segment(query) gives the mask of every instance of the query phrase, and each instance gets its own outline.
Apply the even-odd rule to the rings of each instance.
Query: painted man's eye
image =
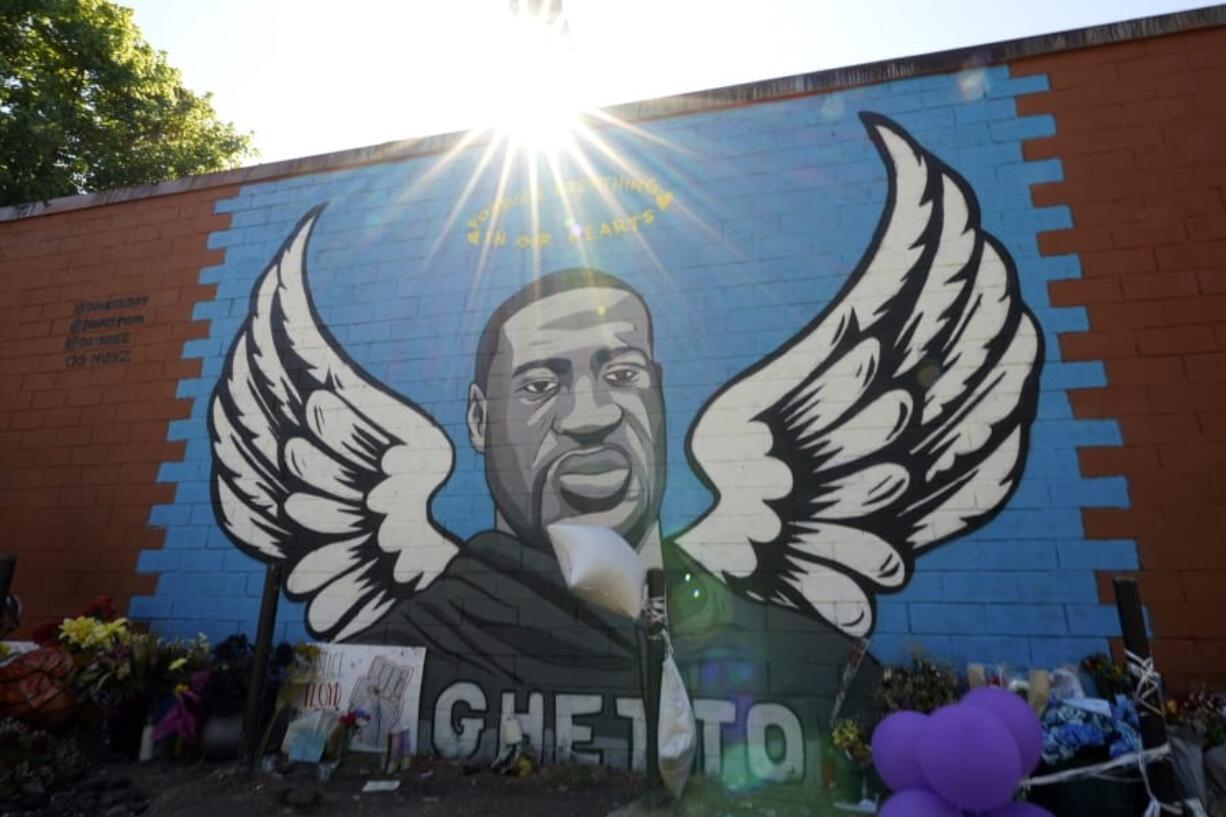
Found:
[[[520,390],[531,397],[536,398],[542,398],[551,395],[557,390],[558,386],[557,381],[546,379],[529,380],[520,386]]]
[[[604,380],[609,384],[616,387],[630,387],[638,385],[643,378],[643,373],[638,367],[626,366],[621,366],[608,369],[604,374]]]

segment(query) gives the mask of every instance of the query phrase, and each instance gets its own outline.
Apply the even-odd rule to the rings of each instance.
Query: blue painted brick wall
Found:
[[[982,530],[920,557],[914,579],[902,593],[881,598],[873,650],[883,660],[900,660],[917,647],[949,660],[1051,665],[1103,648],[1114,628],[1111,610],[1097,603],[1094,570],[1136,568],[1132,541],[1088,541],[1081,526],[1082,507],[1127,507],[1127,487],[1121,479],[1085,479],[1079,475],[1076,448],[1120,444],[1114,422],[1073,419],[1067,392],[1106,382],[1101,364],[1061,362],[1056,334],[1086,329],[1084,310],[1050,306],[1046,283],[1081,275],[1075,256],[1039,257],[1035,234],[1072,225],[1068,209],[1032,207],[1028,185],[1060,179],[1059,161],[1023,161],[1021,142],[1055,132],[1050,116],[1018,117],[1013,96],[1046,89],[1043,76],[1010,79],[1003,68],[911,79],[835,93],[647,122],[635,132],[604,129],[598,136],[620,160],[591,149],[586,153],[596,174],[653,176],[675,199],[642,233],[647,242],[607,239],[587,246],[587,256],[561,238],[539,256],[510,246],[484,252],[464,240],[465,221],[496,196],[500,161],[480,171],[481,149],[246,186],[216,209],[232,214],[231,228],[211,235],[208,246],[226,249],[225,264],[201,270],[200,281],[218,286],[215,300],[197,305],[194,317],[210,323],[209,336],[185,344],[183,357],[203,359],[202,377],[181,382],[178,395],[195,400],[191,418],[172,424],[169,439],[187,441],[186,459],[161,466],[159,480],[177,484],[174,503],[154,509],[148,523],[167,529],[164,549],[142,554],[139,570],[160,575],[156,595],[132,601],[131,615],[150,619],[162,632],[224,634],[252,629],[262,582],[260,566],[233,548],[217,528],[210,505],[206,405],[230,342],[246,313],[252,283],[305,210],[329,202],[312,243],[310,282],[322,317],[350,354],[370,372],[435,415],[457,445],[456,472],[433,506],[438,519],[464,537],[490,525],[492,509],[477,455],[467,446],[463,417],[473,344],[491,308],[536,273],[585,263],[609,269],[631,282],[647,299],[656,317],[657,353],[665,368],[670,471],[662,521],[666,533],[680,529],[711,500],[687,466],[682,443],[691,419],[715,388],[790,337],[827,303],[863,253],[880,215],[885,191],[885,172],[856,115],[863,110],[889,115],[969,181],[979,198],[984,226],[1002,242],[1018,264],[1024,297],[1044,329],[1047,358],[1026,473],[1008,508]],[[300,606],[282,604],[278,635],[288,639],[304,638]],[[600,199],[590,195],[578,202],[580,220],[600,221]],[[524,208],[507,212],[503,226],[511,236],[528,227]],[[632,212],[653,203],[623,190],[616,200]],[[562,221],[558,201],[542,204],[542,224]],[[583,175],[573,163],[563,175]]]

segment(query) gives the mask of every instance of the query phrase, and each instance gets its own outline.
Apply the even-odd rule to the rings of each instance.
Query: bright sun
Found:
[[[498,90],[491,123],[516,149],[553,153],[570,144],[582,103],[575,55],[563,17],[550,15],[539,8],[520,12],[512,18],[507,39],[508,59],[502,60],[493,82]]]

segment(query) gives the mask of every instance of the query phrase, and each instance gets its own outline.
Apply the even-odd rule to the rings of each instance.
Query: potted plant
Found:
[[[834,723],[830,738],[830,744],[836,752],[834,756],[834,798],[837,802],[856,803],[867,797],[866,773],[871,768],[872,756],[867,733],[863,725],[853,719],[842,719]]]

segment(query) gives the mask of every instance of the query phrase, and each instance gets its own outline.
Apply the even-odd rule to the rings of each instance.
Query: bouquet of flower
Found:
[[[338,758],[343,758],[348,751],[350,745],[357,731],[367,722],[371,719],[370,715],[360,708],[354,708],[339,717],[335,729],[328,742],[328,754]]]
[[[73,657],[74,667],[71,683],[79,698],[106,705],[129,697],[137,691],[149,645],[140,636],[134,637],[129,629],[127,619],[121,618],[105,621],[87,615],[64,620],[60,626],[60,641]]]
[[[1116,695],[1131,695],[1132,685],[1124,668],[1113,662],[1110,657],[1102,653],[1095,653],[1083,659],[1081,663],[1081,670],[1089,675],[1093,681],[1099,697],[1112,701]]]
[[[1168,698],[1165,704],[1165,716],[1168,724],[1201,739],[1204,749],[1210,749],[1226,743],[1226,695],[1198,690],[1180,698]]]
[[[909,666],[884,668],[876,698],[884,713],[907,710],[929,713],[941,707],[958,701],[961,686],[956,674],[952,669],[940,666],[930,659],[916,655]]]
[[[1043,761],[1049,765],[1093,763],[1140,750],[1139,719],[1133,702],[1125,695],[1116,695],[1111,705],[1111,717],[1083,707],[1061,702],[1050,705],[1041,718],[1043,730]]]
[[[831,744],[838,750],[851,762],[857,765],[867,765],[871,760],[872,753],[865,728],[858,721],[851,719],[841,719],[834,724],[831,736]]]

